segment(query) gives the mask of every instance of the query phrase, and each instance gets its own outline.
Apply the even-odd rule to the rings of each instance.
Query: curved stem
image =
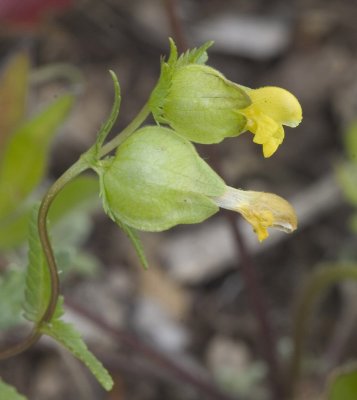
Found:
[[[357,280],[357,269],[356,264],[330,264],[320,269],[312,274],[302,291],[294,320],[293,335],[293,351],[289,371],[289,390],[292,399],[294,394],[297,382],[300,379],[304,340],[305,342],[307,324],[312,312],[315,303],[323,291],[333,284],[343,280],[350,279]]]
[[[38,221],[38,228],[40,241],[46,258],[50,276],[50,280],[51,286],[49,303],[45,312],[30,334],[19,343],[0,352],[0,359],[6,359],[16,355],[26,350],[39,340],[41,336],[40,328],[43,323],[50,321],[55,311],[59,295],[59,278],[55,259],[49,237],[47,227],[47,217],[50,206],[58,193],[68,182],[85,170],[89,168],[89,163],[82,157],[74,164],[51,186],[43,199],[39,210]]]
[[[93,152],[95,145],[86,152],[65,172],[60,176],[48,190],[41,203],[38,216],[38,231],[41,244],[47,263],[49,271],[51,288],[49,302],[45,312],[30,334],[19,343],[0,352],[0,359],[6,359],[16,355],[26,350],[36,343],[41,336],[40,328],[42,324],[51,321],[56,308],[60,292],[60,286],[57,265],[47,229],[47,218],[49,210],[54,200],[57,195],[67,183],[87,169],[91,168],[91,162],[93,158]],[[102,158],[117,147],[137,129],[143,123],[150,113],[149,105],[147,102],[133,120],[126,128],[105,145],[102,148],[96,158]]]
[[[74,164],[50,187],[41,203],[38,216],[38,229],[41,245],[44,252],[50,274],[51,290],[49,303],[45,312],[37,325],[39,327],[45,322],[49,322],[51,319],[55,310],[59,295],[59,280],[57,267],[55,258],[48,233],[47,224],[47,217],[51,205],[56,196],[67,183],[85,170],[89,168],[89,163],[82,157]]]

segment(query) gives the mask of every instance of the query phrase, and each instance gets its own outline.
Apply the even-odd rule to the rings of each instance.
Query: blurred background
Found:
[[[303,108],[303,123],[293,131],[287,128],[285,141],[273,157],[265,159],[249,133],[227,140],[210,150],[205,146],[198,146],[199,153],[217,169],[230,186],[276,193],[290,200],[298,213],[299,229],[291,235],[273,233],[260,245],[249,226],[237,216],[219,214],[198,226],[179,226],[167,232],[142,235],[150,266],[150,271],[143,271],[127,238],[102,212],[94,194],[90,194],[90,204],[80,208],[55,230],[56,243],[73,256],[63,275],[62,289],[67,303],[67,319],[73,321],[93,351],[114,376],[115,386],[112,392],[105,393],[81,364],[53,342],[44,338],[28,352],[0,363],[0,375],[32,400],[150,400],[241,399],[262,400],[279,397],[282,375],[291,355],[294,309],[303,284],[318,264],[356,260],[356,236],[351,226],[355,185],[338,177],[350,154],[345,144],[345,136],[352,128],[357,115],[357,5],[350,0],[130,0],[0,0],[0,61],[2,65],[15,53],[25,48],[32,62],[27,107],[29,116],[67,90],[76,94],[75,106],[53,142],[44,185],[57,177],[93,143],[96,133],[109,113],[113,99],[113,88],[108,69],[115,70],[122,88],[122,107],[113,134],[125,127],[143,106],[160,73],[160,57],[168,53],[168,36],[173,37],[180,48],[197,46],[208,40],[216,41],[209,51],[209,65],[218,69],[229,79],[247,87],[281,86],[295,94]],[[304,352],[304,373],[299,385],[299,399],[318,399],[323,391],[326,374],[341,361],[356,355],[357,349],[352,339],[357,315],[353,306],[357,293],[352,285],[338,284],[329,291],[310,321]],[[0,251],[0,273],[4,273],[14,265],[26,265],[24,245],[17,245]],[[11,323],[3,324],[2,342],[21,335],[21,328]]]

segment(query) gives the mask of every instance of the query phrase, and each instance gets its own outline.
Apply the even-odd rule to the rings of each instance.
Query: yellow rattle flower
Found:
[[[302,109],[296,97],[286,90],[278,87],[264,87],[257,89],[251,89],[241,86],[246,92],[251,100],[251,104],[247,108],[238,111],[246,117],[247,121],[245,128],[254,134],[254,142],[263,146],[263,151],[264,157],[269,157],[274,154],[277,149],[284,139],[284,130],[283,125],[294,127],[298,126],[302,119]]]
[[[227,186],[223,195],[212,198],[219,207],[239,212],[252,226],[260,242],[269,236],[267,228],[272,227],[283,231],[289,233],[293,232],[297,227],[297,218],[294,210],[290,203],[281,197],[271,193],[251,191],[246,191],[237,189]]]

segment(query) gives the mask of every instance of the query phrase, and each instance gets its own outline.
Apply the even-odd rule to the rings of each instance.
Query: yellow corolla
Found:
[[[265,157],[270,157],[277,149],[284,139],[284,130],[283,125],[291,127],[296,127],[302,121],[302,109],[296,97],[286,90],[278,87],[264,87],[257,89],[251,89],[242,87],[246,92],[250,98],[252,103],[247,108],[239,110],[239,113],[243,114],[247,119],[246,129],[254,134],[254,142],[263,146],[263,153]]]
[[[275,194],[262,192],[240,190],[227,186],[224,194],[213,199],[218,206],[223,208],[239,212],[252,226],[260,242],[268,237],[268,232],[267,228],[272,227],[290,233],[294,231],[297,227],[297,218],[294,210],[290,203]]]

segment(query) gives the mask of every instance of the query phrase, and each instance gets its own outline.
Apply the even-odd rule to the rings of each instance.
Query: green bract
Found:
[[[227,80],[221,73],[210,67],[203,65],[192,64],[177,69],[173,75],[168,93],[162,107],[162,121],[166,122],[181,135],[194,142],[208,144],[221,142],[224,138],[240,135],[246,128],[246,118],[238,111],[249,106],[251,102],[247,94],[236,84]]]
[[[105,161],[98,171],[101,178],[101,190],[105,210],[111,218],[120,224],[125,224],[136,229],[148,231],[162,231],[178,224],[188,224],[201,222],[218,211],[218,207],[209,197],[220,196],[225,191],[225,183],[199,156],[191,143],[170,129],[157,126],[151,126],[140,129],[128,138],[118,149],[115,157]]]

